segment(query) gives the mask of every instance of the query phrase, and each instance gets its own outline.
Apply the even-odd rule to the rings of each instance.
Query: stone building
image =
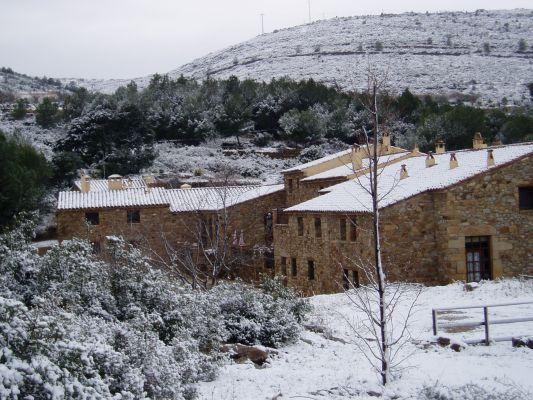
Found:
[[[390,279],[422,282],[428,284],[447,283],[455,280],[470,281],[533,273],[533,143],[487,147],[480,136],[475,136],[474,149],[454,152],[445,152],[443,143],[439,143],[436,154],[425,155],[414,151],[404,156],[398,150],[397,161],[380,164],[380,204],[382,249],[386,273]],[[307,294],[336,292],[352,283],[356,285],[365,278],[363,265],[370,266],[373,255],[371,236],[371,198],[367,191],[368,183],[368,170],[318,190],[318,196],[298,195],[298,186],[288,190],[287,195],[290,206],[277,214],[274,235],[276,274],[285,276],[288,284]],[[294,179],[295,173],[290,170],[285,179]],[[296,198],[306,200],[297,203]]]
[[[272,249],[272,210],[285,204],[285,193],[282,185],[260,186],[241,186],[168,189],[154,186],[148,178],[129,180],[116,175],[106,180],[92,180],[85,176],[75,184],[74,190],[60,192],[56,216],[59,241],[77,237],[89,240],[93,245],[95,253],[102,251],[110,238],[120,236],[144,250],[156,261],[166,264],[177,258],[196,258],[192,262],[203,264],[220,261],[220,253],[215,254],[214,248],[224,251],[224,262],[231,263],[244,279],[257,279],[259,274],[273,271],[274,263]]]
[[[107,237],[120,235],[129,241],[149,249],[156,259],[168,256],[169,250],[181,246],[203,252],[219,245],[216,232],[224,231],[231,236],[229,252],[246,256],[236,275],[255,281],[262,272],[284,276],[287,284],[306,294],[336,292],[349,285],[365,281],[364,265],[371,263],[373,252],[371,233],[371,199],[367,191],[370,147],[356,147],[283,171],[284,185],[167,189],[159,187],[148,177],[133,179],[112,176],[107,180],[91,180],[85,177],[75,184],[74,190],[60,193],[57,215],[59,241],[79,236],[93,241],[96,251],[104,247]],[[389,279],[414,281],[430,284],[446,283],[454,280],[471,281],[533,273],[533,143],[487,147],[480,134],[475,136],[473,149],[446,153],[444,142],[438,142],[435,154],[424,154],[416,149],[409,151],[391,145],[387,135],[376,149],[379,156],[381,233],[383,255]]]

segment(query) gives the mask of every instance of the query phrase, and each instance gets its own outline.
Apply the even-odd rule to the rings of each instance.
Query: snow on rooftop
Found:
[[[58,204],[58,210],[72,210],[129,207],[145,207],[168,206],[171,212],[181,212],[195,210],[215,210],[234,205],[283,190],[284,185],[265,185],[263,186],[246,186],[212,187],[187,189],[141,188],[133,188],[109,191],[91,191],[87,193],[76,191],[63,191],[59,193]]]
[[[344,164],[340,166],[302,179],[302,181],[311,181],[323,179],[335,178],[346,177],[355,173],[351,163],[348,164]],[[406,151],[406,152],[384,155],[379,157],[378,164],[390,162],[405,156],[410,153]],[[365,158],[363,161],[363,169],[369,168],[369,159]]]
[[[90,192],[97,192],[108,191],[108,181],[105,179],[90,179]],[[145,181],[141,178],[123,178],[123,188],[136,188],[138,189],[147,187]],[[76,180],[73,185],[79,190],[81,190],[81,180]]]
[[[487,149],[455,151],[459,166],[450,170],[449,163],[451,152],[435,155],[436,165],[427,169],[425,164],[426,156],[419,156],[403,160],[410,177],[400,180],[400,164],[389,165],[383,168],[378,185],[378,192],[383,194],[380,200],[380,207],[385,207],[400,201],[429,190],[444,188],[522,157],[533,153],[533,143],[526,143],[522,144],[511,145],[492,148],[495,161],[495,167],[487,167]],[[332,186],[324,190],[325,194],[286,209],[286,211],[346,212],[369,212],[371,208],[371,198],[365,188],[369,187],[369,175],[365,174],[358,178]]]
[[[352,149],[351,148],[346,150],[345,150],[311,161],[282,171],[282,173],[293,172],[300,171],[310,167],[318,165],[324,162],[339,158],[343,156],[351,153]]]

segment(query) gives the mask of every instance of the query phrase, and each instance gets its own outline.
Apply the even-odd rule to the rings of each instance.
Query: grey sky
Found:
[[[265,13],[265,32],[307,22],[307,0],[67,0],[0,0],[0,64],[31,75],[62,77],[107,78],[131,78],[158,72],[167,72],[202,55],[251,38],[260,33],[260,13]],[[395,0],[373,1],[343,0],[311,0],[312,18],[317,19],[354,15],[375,14],[386,12],[424,11],[527,8],[532,6],[532,0]]]

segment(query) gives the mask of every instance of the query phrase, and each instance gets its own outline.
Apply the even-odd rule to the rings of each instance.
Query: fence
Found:
[[[533,301],[528,301],[524,302],[492,304],[472,306],[454,307],[438,308],[432,310],[433,326],[433,334],[437,336],[439,328],[469,328],[481,326],[485,327],[485,339],[474,339],[464,341],[468,344],[473,344],[484,343],[489,346],[491,341],[497,342],[500,341],[511,341],[513,337],[520,336],[528,336],[526,335],[519,335],[503,337],[490,338],[490,325],[507,324],[533,321],[533,316],[528,317],[500,319],[493,320],[489,318],[489,308],[503,307],[520,305],[533,304]],[[438,324],[438,313],[443,312],[456,310],[477,309],[483,309],[483,321],[478,321]]]

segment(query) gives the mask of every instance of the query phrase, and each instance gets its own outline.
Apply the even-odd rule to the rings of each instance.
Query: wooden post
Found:
[[[434,308],[432,311],[433,327],[433,333],[436,337],[437,333],[437,312]]]
[[[484,307],[483,309],[484,311],[484,315],[485,333],[485,343],[488,347],[490,345],[489,326],[488,307]]]

